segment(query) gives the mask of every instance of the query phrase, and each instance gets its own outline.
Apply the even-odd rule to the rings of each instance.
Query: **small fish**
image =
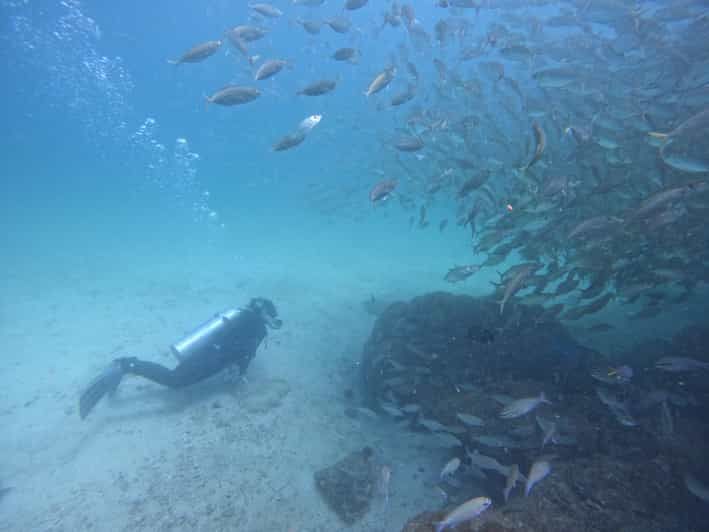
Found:
[[[331,56],[333,60],[340,61],[347,61],[353,63],[357,62],[359,56],[359,52],[356,48],[341,48],[335,51]]]
[[[369,196],[370,201],[374,204],[378,203],[387,199],[398,185],[398,179],[387,179],[379,182],[374,185],[370,191]]]
[[[306,137],[306,133],[299,131],[298,132],[286,135],[274,143],[272,146],[273,151],[284,151],[296,147],[304,141]]]
[[[543,391],[538,397],[524,398],[516,400],[509,404],[501,411],[500,416],[503,419],[511,419],[523,416],[534,410],[543,403],[552,404],[545,396]]]
[[[701,482],[689,472],[684,475],[684,481],[685,485],[690,492],[698,498],[703,501],[709,503],[709,486]]]
[[[357,407],[356,409],[358,413],[359,413],[371,419],[377,419],[380,417],[374,411],[368,408],[364,407]]]
[[[311,115],[302,120],[298,127],[298,131],[309,132],[316,126],[320,123],[322,119],[322,115],[318,114],[314,114],[316,115]]]
[[[333,80],[319,80],[308,85],[303,88],[296,93],[298,95],[313,96],[317,96],[325,94],[335,89],[337,82]]]
[[[185,63],[193,63],[200,62],[214,54],[219,49],[222,44],[222,40],[213,40],[195,46],[186,52],[177,60],[168,60],[168,64],[179,65]]]
[[[491,499],[487,497],[476,497],[462,504],[447,514],[442,521],[436,523],[435,532],[441,532],[446,529],[472,520],[486,510],[492,505]]]
[[[535,72],[532,76],[537,82],[540,87],[549,88],[559,88],[567,86],[574,81],[577,77],[572,69],[568,68],[551,68]]]
[[[243,25],[234,27],[226,32],[227,36],[234,46],[238,48],[245,43],[255,41],[263,38],[268,32],[266,29],[253,26]]]
[[[427,227],[429,223],[427,219],[427,212],[426,207],[423,203],[420,208],[419,215],[419,219],[418,224],[419,228],[423,228]]]
[[[409,85],[406,90],[393,96],[390,102],[390,106],[399,106],[411,100],[415,97],[416,93],[416,89],[415,85]]]
[[[373,79],[365,93],[366,96],[368,97],[383,90],[393,79],[396,73],[396,68],[390,67],[381,72]]]
[[[411,403],[413,404],[408,404],[402,407],[401,411],[408,414],[415,414],[419,412],[421,408],[420,405]]]
[[[445,281],[452,283],[460,282],[465,280],[472,275],[476,273],[481,269],[481,265],[465,265],[463,266],[455,266],[449,270],[446,274],[444,278]]]
[[[386,465],[382,465],[380,472],[380,481],[379,485],[380,491],[384,497],[385,501],[385,504],[388,504],[390,491],[389,488],[391,476],[392,471],[390,467]]]
[[[314,35],[319,34],[323,24],[323,22],[319,21],[304,20],[300,19],[296,19],[296,22],[300,24],[309,34]]]
[[[454,457],[446,463],[440,473],[439,478],[443,480],[452,475],[457,471],[461,464],[461,460],[457,457]]]
[[[632,368],[626,365],[622,365],[615,368],[603,369],[596,369],[591,372],[591,377],[606,384],[627,384],[632,378],[634,373]]]
[[[470,451],[466,449],[466,453],[472,465],[480,469],[485,470],[494,471],[506,476],[509,471],[509,467],[500,463],[494,458],[481,454],[477,450],[471,453]]]
[[[463,444],[460,439],[453,435],[448,432],[435,432],[432,436],[432,440],[436,443],[444,447],[449,448],[457,448],[462,446]]]
[[[480,427],[484,425],[484,421],[480,418],[476,416],[463,413],[457,413],[457,418],[467,426],[476,427]]]
[[[342,16],[338,16],[327,20],[324,22],[334,31],[343,34],[348,32],[351,27],[351,21],[347,18]]]
[[[522,170],[526,170],[533,166],[536,162],[540,160],[545,150],[546,142],[546,136],[543,130],[536,120],[532,125],[536,144],[535,153],[532,159]]]
[[[404,417],[405,415],[401,410],[392,404],[388,403],[380,403],[380,407],[384,412],[393,417]]]
[[[365,6],[368,2],[368,0],[346,0],[345,5],[345,9],[352,10],[360,9],[361,8]]]
[[[275,59],[264,62],[257,70],[253,78],[257,81],[263,80],[271,77],[281,71],[287,64],[287,62],[279,59]]]
[[[244,104],[252,101],[259,97],[261,93],[258,89],[252,87],[231,85],[221,89],[211,96],[206,98],[207,103],[211,103],[226,106],[230,106]]]
[[[538,460],[533,463],[527,476],[527,480],[525,484],[525,497],[527,497],[531,491],[533,487],[547,476],[548,476],[551,471],[551,466],[549,462],[544,460]]]
[[[431,419],[427,419],[423,417],[419,417],[418,424],[424,427],[432,432],[447,432],[448,427],[437,421]]]
[[[500,302],[500,315],[503,315],[506,302],[516,293],[523,288],[529,276],[539,268],[539,265],[532,263],[524,265],[519,271],[510,281],[506,283],[502,300]]]
[[[513,464],[509,469],[508,476],[507,474],[505,487],[503,490],[503,494],[505,502],[507,502],[509,498],[510,492],[513,490],[520,478],[519,466],[517,464]]]
[[[598,387],[596,389],[597,395],[603,404],[607,406],[618,422],[627,427],[634,427],[638,424],[629,412],[627,404],[619,399],[609,390],[604,388]]]
[[[423,140],[417,136],[407,135],[402,135],[394,142],[394,146],[397,150],[405,152],[413,152],[421,150],[424,146]]]
[[[535,417],[537,424],[543,433],[543,437],[542,441],[541,448],[542,449],[550,442],[556,443],[557,429],[556,422],[547,420],[537,415]]]
[[[484,435],[482,436],[476,436],[472,439],[484,446],[494,448],[516,449],[521,447],[518,442],[507,436],[502,435],[494,436]]]
[[[255,11],[261,15],[265,17],[272,18],[277,18],[283,15],[282,11],[274,6],[266,3],[252,3],[254,4],[249,4],[249,8]]]
[[[709,369],[709,362],[706,362],[686,357],[671,357],[663,357],[657,361],[655,367],[661,370],[671,372],[686,372],[702,369]]]

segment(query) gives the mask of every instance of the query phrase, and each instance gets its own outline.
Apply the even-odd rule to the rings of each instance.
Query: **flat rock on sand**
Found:
[[[317,471],[314,475],[317,488],[331,509],[336,512],[345,524],[351,525],[358,521],[368,512],[377,480],[376,467],[372,459],[372,448],[365,447],[364,449],[353,452],[343,459],[333,465]]]
[[[252,384],[249,388],[246,395],[240,401],[241,407],[253,414],[263,414],[279,406],[283,399],[290,392],[290,386],[286,381],[278,379],[272,379],[262,383],[257,384]]]

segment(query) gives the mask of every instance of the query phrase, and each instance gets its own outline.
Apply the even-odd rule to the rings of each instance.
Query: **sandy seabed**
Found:
[[[390,300],[409,298],[429,290],[451,288],[441,278],[451,258],[398,257],[387,261],[374,253],[326,254],[328,243],[285,243],[267,248],[241,246],[239,253],[203,254],[181,260],[144,251],[139,259],[106,251],[85,257],[69,254],[49,260],[16,261],[6,269],[6,285],[0,309],[0,331],[5,345],[0,363],[1,485],[12,488],[0,502],[0,531],[169,530],[242,531],[398,531],[407,520],[423,510],[441,507],[443,500],[433,486],[451,451],[432,445],[423,435],[401,430],[391,419],[348,418],[345,389],[357,387],[359,357],[374,320],[361,303],[371,295]],[[115,396],[103,400],[85,421],[79,420],[76,398],[90,379],[116,356],[136,356],[168,365],[175,364],[167,346],[219,310],[244,303],[256,295],[274,299],[285,326],[271,333],[243,379],[225,374],[185,390],[171,391],[137,378],[125,378]],[[390,498],[377,494],[367,515],[352,527],[345,526],[317,492],[312,474],[365,446],[373,447],[377,463],[391,468]]]

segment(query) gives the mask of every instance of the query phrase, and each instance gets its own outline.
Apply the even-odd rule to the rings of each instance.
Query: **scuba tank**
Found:
[[[241,309],[228,309],[219,313],[190,332],[177,342],[169,347],[174,356],[180,361],[209,346],[219,343],[223,333],[229,326],[231,321],[237,318],[242,311]]]

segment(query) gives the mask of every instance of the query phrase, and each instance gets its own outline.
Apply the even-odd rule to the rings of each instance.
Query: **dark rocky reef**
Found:
[[[669,374],[653,368],[659,356],[684,356],[704,360],[708,359],[709,328],[690,327],[665,344],[644,345],[614,360],[578,344],[562,324],[545,316],[542,308],[510,304],[502,315],[495,300],[443,293],[433,293],[389,306],[379,317],[364,348],[362,360],[362,391],[369,408],[398,418],[402,430],[445,431],[461,443],[452,453],[463,460],[463,472],[470,463],[462,448],[475,449],[505,465],[517,464],[525,475],[538,456],[551,453],[552,473],[525,498],[517,487],[506,504],[503,498],[504,476],[492,471],[473,488],[467,478],[458,488],[447,486],[451,507],[482,491],[493,499],[493,508],[476,520],[455,530],[554,532],[581,530],[592,532],[679,531],[705,530],[709,506],[688,491],[682,478],[687,471],[702,479],[709,479],[709,421],[705,412],[709,401],[709,370],[686,375]],[[534,413],[512,420],[500,419],[502,396],[516,398],[536,396],[543,390],[553,404],[540,406]],[[636,373],[628,384],[603,384],[590,376],[594,370],[603,374],[619,364],[631,365]],[[625,405],[634,423],[625,423],[597,396],[598,387],[606,387],[616,401]],[[404,530],[433,530],[444,513],[419,514]],[[535,415],[555,422],[558,436],[542,448],[543,431]],[[460,412],[482,418],[483,426],[471,426],[461,422]]]

